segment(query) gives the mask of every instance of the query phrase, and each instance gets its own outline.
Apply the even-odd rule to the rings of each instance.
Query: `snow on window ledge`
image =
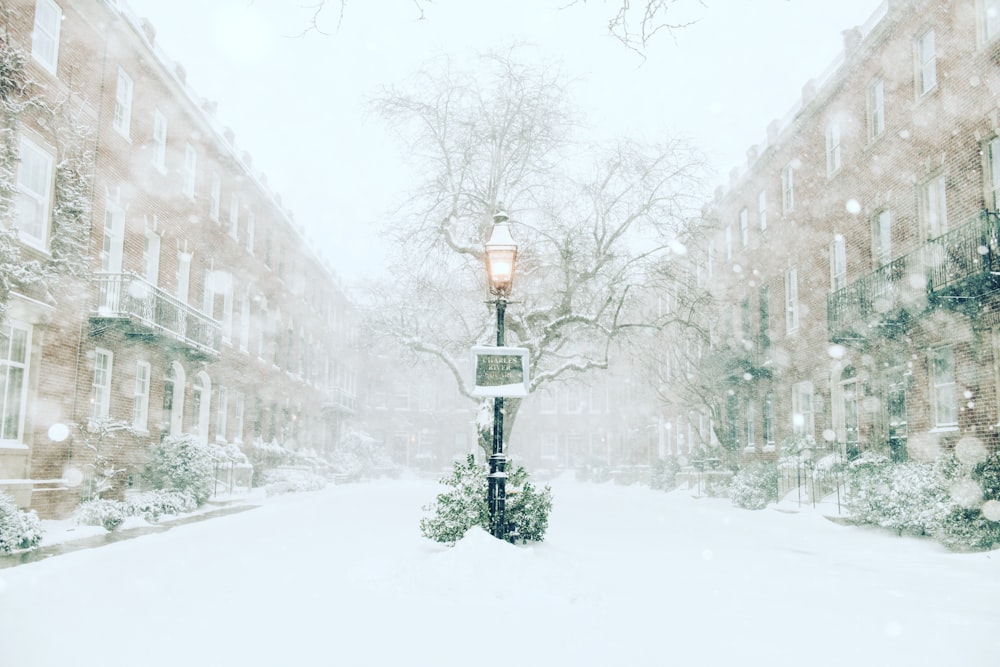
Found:
[[[939,426],[932,428],[927,432],[931,433],[944,433],[955,432],[959,431],[958,425],[950,425],[948,426]]]
[[[25,444],[16,442],[0,442],[0,449],[15,450],[28,450],[29,446]]]
[[[769,445],[765,445],[762,449],[763,452],[773,452],[776,450],[776,446],[773,444],[767,444]]]

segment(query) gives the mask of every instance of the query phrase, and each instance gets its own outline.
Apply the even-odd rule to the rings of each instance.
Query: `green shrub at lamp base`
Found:
[[[468,455],[465,462],[455,462],[451,475],[439,481],[450,489],[439,494],[434,503],[423,508],[432,514],[420,520],[420,528],[422,535],[435,541],[452,545],[461,539],[471,527],[478,526],[489,532],[488,484],[486,466],[476,463],[473,455]],[[523,467],[518,467],[508,475],[506,483],[505,519],[508,526],[508,533],[514,541],[522,543],[543,541],[548,525],[548,519],[552,505],[552,494],[549,486],[538,489],[527,480],[528,475]]]

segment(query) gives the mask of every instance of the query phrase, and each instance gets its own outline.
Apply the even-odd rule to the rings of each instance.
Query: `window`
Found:
[[[551,387],[541,389],[540,412],[547,414],[555,414],[557,411],[557,398],[555,388]]]
[[[994,210],[1000,209],[1000,137],[994,137],[988,144],[986,152],[986,156],[988,161],[987,170],[988,183],[987,204]]]
[[[950,346],[936,349],[932,351],[931,367],[932,383],[932,394],[934,418],[936,427],[946,427],[957,426],[958,422],[957,405],[957,389],[955,377],[955,370],[954,349]]]
[[[190,274],[192,254],[182,251],[178,251],[177,262],[177,273],[176,275],[177,289],[176,297],[183,303],[188,303],[189,295]]]
[[[766,446],[772,446],[775,444],[774,433],[774,408],[773,395],[769,393],[764,396],[762,409],[763,443]]]
[[[229,220],[229,234],[234,240],[238,238],[239,203],[238,195],[234,194],[230,197]]]
[[[832,176],[840,170],[841,164],[841,132],[839,122],[834,121],[827,125],[826,130],[826,156],[827,176]]]
[[[759,227],[762,232],[767,229],[767,200],[766,191],[760,191],[758,195],[758,205]]]
[[[724,231],[725,256],[726,260],[731,260],[733,255],[733,238],[731,225],[727,225]]]
[[[1000,33],[1000,0],[983,0],[982,7],[983,12],[982,19],[982,30],[985,40],[988,41],[995,39]]]
[[[119,68],[116,88],[114,114],[113,119],[113,127],[123,136],[128,139],[130,135],[130,121],[132,109],[133,95],[133,81],[125,72],[122,68]]]
[[[48,71],[55,73],[58,56],[60,25],[62,18],[61,8],[51,0],[37,0],[35,7],[34,25],[32,35],[32,56]]]
[[[248,252],[252,255],[254,251],[255,227],[255,216],[252,211],[248,211],[247,214],[246,247]]]
[[[943,173],[931,178],[922,184],[920,190],[920,208],[922,229],[927,238],[936,238],[947,231],[946,181]]]
[[[210,415],[211,382],[207,374],[203,371],[197,374],[192,385],[192,413],[195,419],[194,432],[203,442],[207,441]]]
[[[795,267],[786,270],[784,278],[785,295],[786,333],[792,333],[797,330],[799,325],[798,308],[797,272]]]
[[[886,265],[891,261],[892,257],[891,238],[892,238],[891,219],[891,214],[889,210],[882,210],[876,214],[873,220],[873,255],[875,262],[876,268]]]
[[[90,418],[96,421],[108,417],[110,405],[111,377],[113,358],[113,353],[107,349],[97,348],[94,354],[94,360]]]
[[[249,353],[250,326],[250,312],[251,304],[248,292],[243,292],[241,296],[240,317],[240,337],[239,348],[241,352]]]
[[[934,30],[930,29],[918,38],[916,46],[917,56],[917,86],[918,96],[930,92],[936,85],[936,62],[935,35]]]
[[[158,109],[154,110],[153,127],[153,149],[152,162],[155,167],[162,172],[166,170],[167,119]]]
[[[784,213],[790,212],[794,206],[794,166],[790,163],[782,169],[781,176],[782,202],[782,208]]]
[[[771,344],[770,332],[769,299],[769,289],[767,285],[762,285],[759,289],[759,348],[762,359],[766,362],[770,360]]]
[[[159,265],[161,239],[159,235],[151,230],[146,230],[144,241],[142,259],[142,274],[145,280],[154,286],[158,285]]]
[[[566,411],[569,413],[578,413],[582,412],[582,389],[577,385],[567,385],[566,390]]]
[[[234,442],[242,442],[242,437],[245,426],[245,395],[241,392],[234,392]]]
[[[44,249],[47,241],[51,208],[52,185],[54,174],[54,161],[51,155],[23,136],[20,140],[20,159],[17,170],[17,193],[15,217],[15,225],[22,239],[28,244]]]
[[[847,366],[841,374],[840,389],[842,398],[843,438],[849,458],[853,458],[860,452],[860,431],[859,402],[857,372],[853,366]]]
[[[30,342],[30,329],[5,322],[0,328],[0,440],[20,442],[24,423],[27,385],[26,380],[28,369]]]
[[[543,459],[553,460],[558,458],[558,433],[552,432],[546,432],[541,434],[540,456]]]
[[[226,442],[228,414],[228,388],[220,385],[217,389],[217,396],[216,435],[216,441]]]
[[[233,334],[234,314],[234,302],[233,283],[231,275],[227,277],[223,291],[222,337],[224,341],[231,342]]]
[[[845,237],[840,234],[835,234],[830,250],[831,282],[831,288],[834,293],[846,287],[847,283],[846,250]]]
[[[186,196],[193,199],[195,195],[197,168],[197,153],[195,148],[188,142],[185,148],[184,178],[183,191]]]
[[[745,420],[745,444],[747,448],[754,448],[756,443],[755,436],[755,413],[753,399],[747,397],[745,404],[745,412],[744,416]]]
[[[794,384],[792,388],[792,428],[794,433],[800,435],[814,435],[813,392],[813,386],[811,382],[806,381]]]
[[[739,219],[741,247],[746,248],[749,243],[748,211],[745,207],[740,212]]]
[[[136,367],[135,382],[133,396],[132,419],[132,424],[135,429],[144,432],[148,430],[148,416],[150,381],[150,366],[149,362],[143,361],[138,361]]]
[[[870,83],[867,89],[868,136],[870,142],[881,136],[885,132],[884,86],[884,82],[881,78],[877,78]]]
[[[220,218],[221,196],[221,176],[217,173],[213,173],[211,181],[209,211],[210,219],[215,222],[218,222]]]

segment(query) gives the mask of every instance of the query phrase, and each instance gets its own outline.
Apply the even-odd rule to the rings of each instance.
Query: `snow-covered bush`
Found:
[[[279,467],[265,470],[259,477],[257,484],[268,489],[268,493],[287,492],[298,492],[317,491],[326,487],[328,481],[325,477],[310,470],[290,467]]]
[[[733,478],[729,491],[730,497],[733,505],[745,509],[757,510],[764,509],[769,503],[778,501],[779,487],[779,478],[777,464],[770,462],[761,461],[750,464],[738,471]]]
[[[346,476],[349,481],[380,476],[393,467],[391,458],[383,445],[364,432],[352,431],[342,437],[332,457],[332,463],[335,473]]]
[[[79,525],[87,525],[102,526],[109,531],[113,531],[120,527],[127,517],[127,506],[125,502],[117,500],[95,499],[82,503],[78,508],[76,514],[76,520]]]
[[[979,508],[971,508],[955,507],[943,520],[936,535],[937,540],[950,549],[957,551],[982,550],[990,550],[1000,543],[1000,522],[992,521],[985,517]]]
[[[177,515],[194,511],[197,507],[194,497],[187,492],[163,490],[154,490],[141,493],[126,500],[124,509],[127,516],[138,516],[151,523],[156,523],[163,515]]]
[[[866,452],[848,466],[848,487],[844,504],[854,522],[889,528],[899,533],[932,534],[937,532],[945,518],[954,506],[947,488],[947,482],[939,465],[921,462],[892,463],[884,454]]]
[[[35,512],[21,510],[10,496],[0,491],[0,553],[9,553],[15,550],[33,549],[38,544],[42,536],[41,524]]]
[[[676,456],[667,456],[669,457],[657,459],[652,466],[650,478],[650,487],[655,490],[660,490],[669,491],[677,487],[676,476],[682,467]]]
[[[192,435],[174,435],[166,437],[159,443],[152,447],[152,455],[143,476],[153,489],[171,490],[189,493],[199,506],[208,500],[214,490],[215,480],[215,459],[211,448]]]
[[[423,507],[433,515],[420,519],[420,529],[423,536],[438,542],[453,544],[462,538],[469,528],[476,525],[489,532],[488,484],[486,466],[475,463],[474,455],[469,454],[464,462],[455,462],[451,475],[439,481],[452,490],[438,494],[435,503]],[[508,526],[508,533],[515,539],[522,542],[541,541],[544,537],[552,504],[551,489],[546,485],[540,492],[527,479],[527,474],[523,467],[517,467],[508,477],[507,484],[511,491],[505,510],[505,519]]]

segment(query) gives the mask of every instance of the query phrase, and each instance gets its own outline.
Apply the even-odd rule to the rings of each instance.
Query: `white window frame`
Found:
[[[540,402],[540,412],[543,414],[556,414],[558,411],[558,396],[555,387],[545,387],[540,390],[541,395]]]
[[[246,249],[250,255],[254,255],[255,229],[255,213],[251,210],[247,210],[247,217],[246,240]]]
[[[930,357],[930,366],[932,406],[935,428],[953,428],[958,426],[958,389],[956,380],[954,348],[950,345],[932,349]]]
[[[762,232],[767,229],[767,195],[766,191],[762,190],[758,193],[757,203],[758,205],[759,228]]]
[[[832,121],[827,124],[825,133],[826,149],[826,165],[828,178],[833,176],[838,173],[842,166],[841,155],[841,131],[839,121]]]
[[[798,435],[814,435],[815,431],[814,396],[814,388],[812,382],[804,381],[793,384],[792,389],[792,431]]]
[[[62,19],[62,10],[53,0],[36,0],[32,36],[32,57],[45,69],[55,75],[57,68],[59,49],[60,30]]]
[[[748,209],[744,206],[739,213],[740,240],[742,248],[746,248],[749,244],[749,234]]]
[[[799,309],[798,296],[797,273],[796,267],[789,267],[785,272],[784,279],[785,301],[786,329],[786,334],[791,334],[798,330],[799,326]]]
[[[238,240],[239,207],[239,196],[235,193],[230,196],[229,219],[229,234],[234,240]]]
[[[724,231],[724,238],[725,258],[727,261],[732,259],[733,255],[733,238],[732,227],[731,225],[727,225]]]
[[[867,89],[868,133],[868,138],[870,142],[882,136],[885,130],[885,112],[884,81],[880,76],[870,82]]]
[[[110,403],[114,353],[106,348],[97,347],[94,352],[90,417],[94,422],[107,418],[110,413]]]
[[[782,204],[782,209],[783,213],[788,213],[794,209],[794,167],[791,162],[782,169],[781,174]]]
[[[235,391],[234,396],[234,442],[243,443],[243,433],[245,426],[245,396],[243,392]]]
[[[197,162],[198,160],[197,151],[191,143],[185,143],[185,156],[183,176],[183,192],[189,199],[195,199],[197,175]]]
[[[923,229],[928,239],[936,238],[948,231],[948,226],[946,192],[946,178],[944,173],[939,173],[920,184],[920,210]]]
[[[847,283],[846,248],[846,244],[845,237],[841,234],[835,234],[830,249],[831,283],[831,291],[836,292],[846,287]]]
[[[239,348],[242,353],[249,353],[250,327],[251,316],[250,318],[251,300],[248,291],[244,291],[241,295],[240,314],[240,333]]]
[[[154,286],[158,286],[159,266],[160,262],[161,240],[161,236],[151,229],[147,229],[145,233],[142,260],[142,275],[147,282]]]
[[[152,136],[153,142],[152,165],[163,174],[166,170],[167,135],[168,129],[167,118],[159,109],[155,109],[153,116],[153,131]]]
[[[981,0],[980,7],[981,34],[984,43],[990,42],[1000,36],[1000,0]]]
[[[916,41],[916,88],[918,97],[922,97],[935,89],[937,85],[935,32],[932,27],[920,35]]]
[[[218,223],[220,219],[221,197],[221,176],[217,171],[212,174],[210,193],[209,215],[211,220]]]
[[[50,228],[54,174],[54,158],[52,154],[23,135],[19,142],[19,160],[17,168],[17,191],[15,215],[15,225],[22,241],[29,245],[44,251],[47,246]]]
[[[557,460],[559,451],[558,442],[558,432],[547,431],[540,434],[540,457],[544,460]]]
[[[985,153],[987,161],[987,202],[992,205],[994,211],[1000,209],[1000,136],[992,138],[987,145]]]
[[[876,268],[887,265],[892,259],[892,217],[890,209],[882,209],[875,214],[872,221],[873,239],[873,257]]]
[[[147,361],[138,360],[136,366],[135,382],[133,396],[132,425],[137,431],[148,432],[149,399],[150,391],[151,364]]]
[[[125,138],[130,140],[130,128],[134,89],[133,79],[119,66],[116,87],[113,121],[113,128]]]
[[[216,390],[216,431],[215,440],[218,442],[227,442],[228,413],[229,397],[228,387],[219,385]]]
[[[3,344],[0,350],[0,374],[3,378],[4,391],[0,396],[0,442],[20,444],[23,438],[24,425],[27,413],[27,406],[32,339],[32,327],[11,320],[0,324],[3,335],[0,339]]]

